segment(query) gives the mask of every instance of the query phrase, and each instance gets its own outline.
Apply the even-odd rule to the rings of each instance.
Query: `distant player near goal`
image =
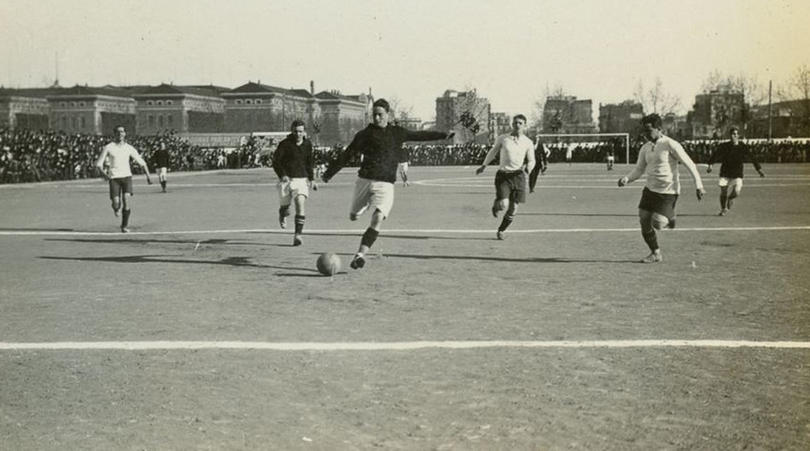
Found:
[[[109,183],[109,194],[113,211],[116,217],[119,216],[119,210],[123,203],[121,227],[121,233],[129,232],[128,225],[131,212],[133,191],[132,184],[132,174],[130,166],[130,158],[135,160],[145,171],[148,184],[152,184],[147,163],[143,159],[134,147],[125,142],[126,131],[124,126],[116,126],[114,130],[116,140],[104,146],[96,162],[96,166]],[[109,175],[104,170],[104,165],[107,158],[109,163]]]
[[[606,158],[607,169],[608,171],[613,170],[615,159],[614,152],[612,148],[608,148]]]
[[[657,239],[656,230],[675,227],[675,206],[680,190],[678,163],[684,164],[695,182],[697,198],[699,202],[705,193],[700,175],[696,166],[680,144],[662,133],[662,119],[655,113],[642,118],[643,135],[649,140],[641,147],[636,166],[630,174],[619,179],[618,186],[622,187],[646,174],[646,184],[638,207],[642,235],[651,253],[640,262],[645,263],[654,263],[662,261],[662,256]]]
[[[711,173],[713,164],[717,162],[721,163],[719,183],[721,189],[720,198],[721,210],[718,216],[725,216],[731,208],[734,200],[740,193],[743,185],[743,167],[746,160],[752,162],[760,177],[765,177],[760,164],[748,146],[740,141],[738,128],[733,127],[729,130],[730,140],[719,145],[708,161],[707,173]]]

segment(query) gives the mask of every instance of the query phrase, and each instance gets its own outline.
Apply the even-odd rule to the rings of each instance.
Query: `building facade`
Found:
[[[464,144],[472,142],[485,144],[491,142],[492,138],[490,126],[491,106],[487,98],[482,97],[474,90],[462,92],[447,89],[441,97],[436,98],[436,130],[447,132],[455,129],[456,134],[454,138],[454,144]]]
[[[494,143],[494,138],[500,135],[506,134],[511,132],[511,124],[512,118],[509,114],[502,112],[493,112],[490,117],[490,127],[489,127],[492,132],[492,140]]]
[[[583,99],[579,100],[574,96],[548,96],[544,105],[543,116],[543,133],[594,133],[598,132],[598,127],[594,124],[592,116],[592,100],[588,99]]]
[[[599,109],[599,133],[634,133],[638,131],[640,126],[640,121],[643,116],[643,108],[642,104],[631,100],[626,100],[618,104],[600,104]]]
[[[716,138],[724,136],[728,128],[735,126],[742,129],[744,124],[745,101],[743,93],[724,89],[696,95],[693,108],[689,115],[689,123],[691,130],[691,136],[696,139]]]
[[[196,134],[243,134],[277,132],[288,132],[293,119],[304,120],[311,139],[318,145],[348,144],[356,133],[371,121],[372,94],[344,95],[337,91],[324,91],[315,95],[314,82],[310,82],[310,89],[287,89],[250,82],[233,89],[215,86],[177,86],[166,84],[155,86],[99,87],[77,86],[70,88],[56,87],[37,89],[0,89],[0,128],[50,129],[70,133],[111,134],[115,125],[124,125],[131,134],[150,135],[173,132],[183,135]]]
[[[224,133],[225,115],[224,107],[225,101],[215,90],[211,89],[162,84],[132,95],[137,102],[136,127],[138,134],[147,135],[153,135],[167,132],[186,133]]]

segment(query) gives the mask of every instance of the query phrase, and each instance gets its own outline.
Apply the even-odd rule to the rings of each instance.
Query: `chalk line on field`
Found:
[[[658,340],[594,340],[572,341],[523,341],[503,340],[481,341],[420,341],[398,342],[260,342],[238,341],[116,341],[94,342],[0,342],[0,350],[18,351],[25,350],[132,350],[137,351],[160,350],[258,350],[285,351],[403,351],[427,349],[471,349],[494,348],[763,348],[786,349],[810,349],[810,341],[761,341],[739,340],[696,340],[660,339]]]
[[[127,233],[99,231],[29,230],[0,230],[0,236],[116,236],[120,237],[139,236],[174,235],[225,234],[239,234],[254,233],[287,235],[291,232],[275,229],[235,229],[201,230],[149,231],[132,231]],[[810,230],[810,225],[798,226],[761,226],[739,227],[686,227],[663,231],[663,233],[694,232],[751,231],[799,231]],[[510,234],[570,233],[638,233],[638,227],[626,228],[578,228],[556,229],[509,229]],[[492,234],[492,229],[384,229],[383,234],[412,234],[416,235],[435,234]],[[353,235],[362,234],[365,229],[307,229],[306,235]]]

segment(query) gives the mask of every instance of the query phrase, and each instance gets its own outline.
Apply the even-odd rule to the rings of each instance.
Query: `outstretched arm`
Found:
[[[328,167],[324,174],[322,176],[323,183],[328,183],[330,179],[340,171],[351,159],[356,153],[360,151],[362,140],[362,132],[359,132],[354,138],[347,148],[339,155],[338,155],[329,162]]]

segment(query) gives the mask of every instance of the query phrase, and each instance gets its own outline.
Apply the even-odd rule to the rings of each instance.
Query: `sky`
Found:
[[[396,98],[424,121],[435,116],[435,99],[447,91],[474,88],[491,102],[493,111],[531,115],[534,103],[556,88],[582,99],[592,99],[596,116],[599,103],[616,103],[631,98],[639,82],[649,86],[659,77],[666,92],[679,97],[685,114],[711,71],[754,77],[765,87],[771,79],[776,87],[784,86],[801,65],[810,65],[810,33],[805,25],[810,14],[810,0],[600,0],[413,0],[403,1],[381,0],[234,0],[102,0],[0,0],[0,85],[8,87],[40,87],[52,84],[58,71],[59,85],[212,84],[234,88],[250,81],[286,88],[308,88],[312,79],[317,91],[336,89],[347,95],[371,91],[375,97]]]

